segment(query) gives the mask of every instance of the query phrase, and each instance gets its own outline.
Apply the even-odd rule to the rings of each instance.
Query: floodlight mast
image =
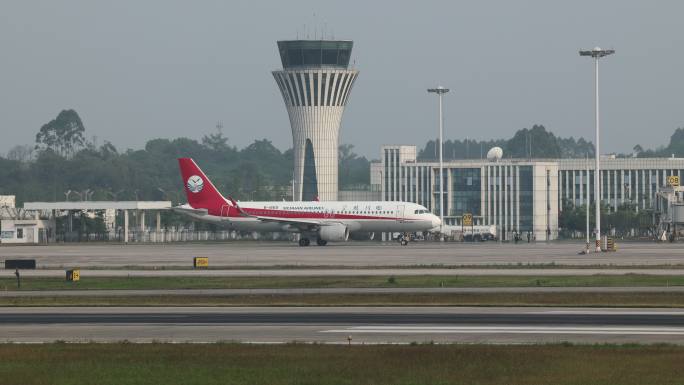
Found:
[[[580,50],[579,52],[580,56],[589,56],[594,58],[595,64],[595,128],[596,134],[595,143],[595,164],[594,187],[594,193],[596,225],[595,231],[596,237],[596,246],[595,251],[600,253],[601,249],[600,220],[600,162],[600,129],[599,96],[599,59],[615,53],[615,50],[604,50],[596,46],[593,50]]]
[[[439,206],[440,210],[440,240],[444,240],[443,234],[444,218],[444,202],[443,195],[444,189],[443,166],[443,116],[442,99],[443,95],[450,91],[448,90],[450,89],[439,86],[436,88],[427,89],[428,93],[435,93],[438,95],[439,103],[439,169],[440,179],[439,177],[440,185],[440,202]]]

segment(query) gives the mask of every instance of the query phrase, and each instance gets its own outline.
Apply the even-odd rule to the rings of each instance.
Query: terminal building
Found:
[[[472,214],[475,225],[496,225],[501,239],[512,239],[512,233],[530,233],[536,240],[555,239],[558,233],[558,163],[550,161],[532,161],[496,158],[489,160],[461,160],[444,162],[444,205],[445,225],[459,225],[463,214]],[[411,201],[425,206],[435,213],[439,213],[439,162],[418,162],[416,146],[382,146],[382,161],[373,165],[371,171],[373,182],[381,184],[382,201]]]
[[[289,117],[293,138],[294,166],[293,199],[308,201],[316,200],[327,201],[338,200],[338,142],[341,119],[353,85],[358,75],[358,70],[348,68],[354,42],[335,40],[296,40],[277,42],[283,69],[272,72],[284,100]]]
[[[529,233],[536,240],[550,240],[558,238],[558,216],[565,206],[582,206],[588,199],[593,200],[593,159],[508,159],[488,153],[488,159],[478,160],[453,160],[444,162],[444,205],[445,225],[460,225],[463,214],[472,214],[476,225],[496,225],[501,239],[512,239],[514,233],[522,234]],[[605,157],[601,159],[602,202],[614,210],[624,204],[631,204],[640,209],[651,209],[660,190],[667,185],[668,176],[684,176],[684,158],[625,158]],[[371,184],[381,191],[381,199],[387,201],[409,201],[424,205],[435,213],[439,213],[439,163],[434,161],[424,162],[418,160],[416,146],[386,145],[381,148],[381,161],[371,164]]]
[[[668,186],[668,177],[675,176],[681,180],[684,175],[684,158],[616,158],[612,156],[603,156],[600,162],[601,198],[602,204],[608,206],[611,211],[616,211],[621,205],[628,204],[633,205],[636,210],[652,209],[657,195],[663,187]],[[594,201],[594,159],[559,159],[560,199],[572,206],[580,206],[586,203]]]

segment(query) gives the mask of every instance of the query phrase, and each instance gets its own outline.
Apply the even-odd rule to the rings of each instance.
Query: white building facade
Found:
[[[609,207],[611,211],[616,211],[621,205],[630,204],[637,210],[653,209],[657,193],[664,187],[668,185],[668,177],[673,176],[684,177],[684,158],[618,158],[607,156],[600,159],[601,204]],[[585,205],[587,201],[594,202],[594,159],[561,159],[557,161],[559,165],[559,200],[569,206],[580,206]]]
[[[503,239],[511,239],[512,233],[524,234],[530,231],[536,240],[555,239],[558,234],[558,216],[564,207],[578,207],[594,201],[594,159],[501,159],[493,161],[483,160],[460,160],[444,162],[445,188],[444,192],[445,222],[450,225],[459,225],[463,214],[472,213],[476,225],[496,225]],[[684,158],[620,158],[606,156],[601,158],[601,202],[613,212],[623,205],[629,205],[636,210],[654,209],[657,193],[668,186],[668,177],[684,178]],[[427,162],[418,162],[416,146],[386,145],[381,148],[382,155],[380,163],[371,163],[371,185],[381,191],[382,201],[408,201],[422,204],[435,213],[439,213],[439,164],[433,161]]]
[[[41,217],[39,211],[19,209],[15,207],[15,195],[2,195],[0,198],[0,244],[30,244],[47,243],[54,235],[55,221]]]
[[[550,161],[531,161],[503,159],[497,161],[477,160],[444,161],[444,204],[445,222],[449,225],[460,225],[463,214],[472,214],[476,225],[496,225],[501,239],[512,239],[514,233],[523,234],[529,233],[536,240],[551,240],[558,237],[558,163]],[[415,146],[383,146],[380,166],[371,165],[371,181],[379,181],[382,199],[388,201],[408,201],[424,205],[435,213],[439,213],[439,164],[435,162],[417,162]]]
[[[272,72],[283,97],[289,117],[293,138],[294,162],[294,200],[315,200],[329,201],[338,199],[338,139],[342,116],[353,85],[358,75],[358,71],[348,68],[353,42],[349,41],[317,40],[297,40],[293,41],[277,41],[283,69]]]

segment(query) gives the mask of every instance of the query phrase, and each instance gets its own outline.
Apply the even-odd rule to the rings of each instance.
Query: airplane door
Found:
[[[404,218],[404,205],[399,205],[397,206],[396,215],[396,220],[400,222],[403,222]]]
[[[35,231],[33,227],[26,227],[24,231],[25,235],[26,235],[27,243],[34,243],[34,231]]]
[[[229,213],[230,206],[228,205],[224,205],[221,207],[221,211],[220,216],[223,217],[228,217]]]

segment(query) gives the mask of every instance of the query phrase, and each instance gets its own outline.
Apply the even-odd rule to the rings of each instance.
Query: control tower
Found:
[[[353,41],[325,40],[293,40],[277,42],[283,69],[272,72],[282,94],[288,113],[292,130],[294,151],[294,200],[310,201],[319,199],[323,201],[337,200],[338,192],[338,144],[339,130],[344,109],[354,82],[358,75],[358,70],[348,68],[353,44]]]

